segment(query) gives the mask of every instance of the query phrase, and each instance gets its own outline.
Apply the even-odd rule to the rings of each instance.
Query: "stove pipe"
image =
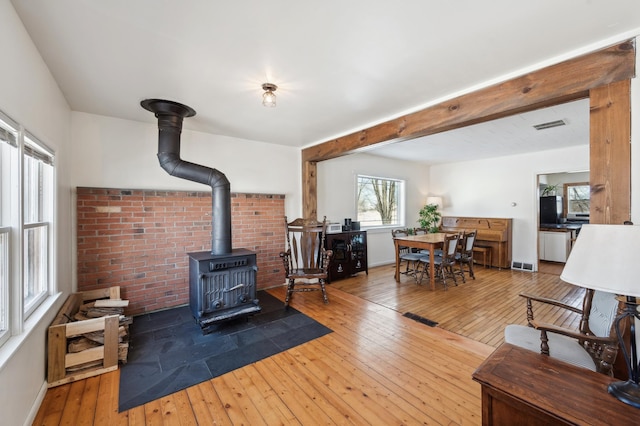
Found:
[[[157,99],[147,99],[140,102],[143,108],[154,113],[158,121],[159,134],[158,151],[157,155],[161,166],[169,175],[200,183],[210,185],[212,189],[212,255],[232,253],[231,236],[231,215],[230,184],[225,175],[216,169],[185,161],[180,158],[180,136],[184,117],[191,117],[196,114],[195,110],[185,105],[173,101]]]

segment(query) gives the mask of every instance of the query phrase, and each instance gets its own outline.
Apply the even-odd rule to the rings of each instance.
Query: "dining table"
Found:
[[[400,282],[400,247],[405,247],[428,250],[430,254],[429,259],[429,284],[431,290],[435,290],[435,268],[434,257],[435,250],[443,247],[445,238],[450,233],[442,232],[437,232],[418,235],[413,235],[398,237],[394,237],[395,253],[395,278],[396,282]]]

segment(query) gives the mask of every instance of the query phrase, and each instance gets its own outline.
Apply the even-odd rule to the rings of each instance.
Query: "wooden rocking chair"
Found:
[[[328,303],[325,285],[327,279],[332,250],[325,250],[326,216],[321,223],[314,219],[307,219],[299,218],[289,223],[285,215],[286,237],[286,251],[280,253],[284,266],[287,283],[287,291],[285,301],[285,309],[289,306],[290,300],[294,292],[321,291],[324,303]]]

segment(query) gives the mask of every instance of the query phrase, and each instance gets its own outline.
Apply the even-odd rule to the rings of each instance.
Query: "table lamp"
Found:
[[[426,203],[427,205],[432,204],[434,204],[438,206],[438,209],[442,209],[443,205],[442,197],[436,196],[429,196],[428,198],[427,196]]]
[[[599,225],[591,224],[582,226],[560,278],[564,281],[582,287],[615,294],[626,297],[625,309],[616,317],[615,324],[617,334],[629,373],[628,381],[612,382],[608,387],[608,392],[624,403],[640,408],[640,366],[638,362],[637,342],[635,332],[636,320],[640,320],[635,297],[640,297],[640,275],[637,268],[640,263],[640,226],[626,225]],[[630,318],[630,337],[628,348],[623,339],[623,332],[620,328],[626,318]]]

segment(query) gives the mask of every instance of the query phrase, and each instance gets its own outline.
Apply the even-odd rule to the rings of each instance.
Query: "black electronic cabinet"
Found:
[[[366,231],[348,231],[344,232],[327,234],[325,240],[325,248],[333,251],[329,269],[329,282],[348,277],[363,271],[368,274],[367,249],[367,238]]]

